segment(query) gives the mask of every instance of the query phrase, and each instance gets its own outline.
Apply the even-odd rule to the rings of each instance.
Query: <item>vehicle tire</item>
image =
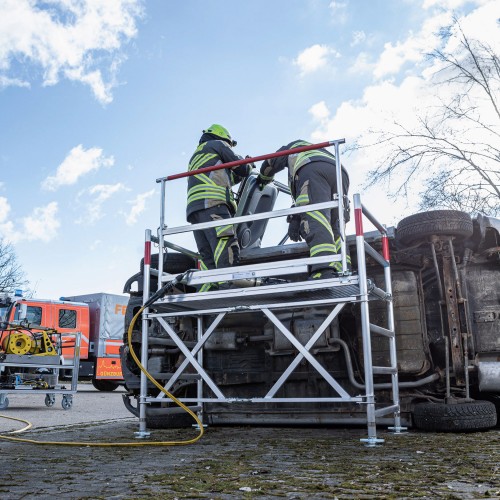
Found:
[[[147,428],[152,429],[162,429],[181,428],[185,428],[190,427],[196,423],[192,416],[187,413],[182,413],[183,414],[147,415],[146,418],[146,424]]]
[[[454,404],[436,403],[429,403],[429,402],[417,404],[414,409],[412,415],[415,427],[422,430],[440,432],[450,432],[479,431],[488,429],[494,427],[497,421],[497,417],[495,405],[488,401],[481,401],[477,400]]]
[[[196,268],[196,263],[194,259],[186,254],[170,252],[164,255],[164,267],[163,271],[172,274],[181,273],[189,269]],[[159,261],[159,254],[151,254],[151,268],[158,269]],[[144,258],[141,258],[140,271],[143,275],[144,265]]]
[[[472,236],[473,230],[473,224],[470,215],[464,212],[453,210],[438,210],[418,213],[405,218],[400,221],[397,227],[396,236],[396,241],[404,245],[409,245],[420,239],[426,239],[433,235],[442,236],[453,236],[462,239]]]
[[[119,383],[115,382],[115,381],[96,379],[92,379],[92,385],[98,390],[104,392],[111,392],[115,390],[119,387]]]

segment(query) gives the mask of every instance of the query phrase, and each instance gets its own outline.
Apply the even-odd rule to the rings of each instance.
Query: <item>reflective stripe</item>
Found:
[[[319,156],[325,158],[329,160],[334,160],[334,156],[328,153],[318,150],[310,150],[312,151],[307,151],[299,153],[296,155],[290,155],[292,162],[293,167],[292,176],[295,176],[297,172],[302,166],[310,161],[310,158]]]
[[[312,144],[306,141],[300,141],[300,140],[291,144],[288,148],[289,149],[291,149],[302,146],[308,146]]]
[[[206,174],[201,173],[199,174],[194,175],[195,178],[206,184],[210,184],[215,186],[219,186],[213,180],[209,178]]]
[[[221,238],[219,241],[214,253],[214,261],[217,268],[218,265],[218,261],[229,239],[229,238],[225,237],[227,238]]]
[[[219,200],[225,202],[227,201],[225,196],[219,195],[209,195],[205,193],[199,193],[199,194],[192,196],[188,197],[188,204],[192,203],[192,202],[200,200],[207,199]]]
[[[298,196],[296,200],[296,205],[298,206],[305,205],[309,204],[309,199],[308,194],[303,194],[299,196]]]
[[[212,186],[204,184],[202,185],[198,185],[191,187],[188,191],[188,197],[193,196],[200,193],[201,192],[206,192],[210,194],[217,194],[225,196],[226,192],[226,188],[219,186]]]
[[[310,248],[310,256],[312,257],[319,253],[324,252],[328,253],[337,254],[337,250],[335,244],[325,243],[317,245],[316,245]]]
[[[226,225],[224,226],[217,227],[215,228],[217,236],[217,237],[221,238],[221,235],[228,230],[231,230],[230,236],[231,235],[234,233],[233,225]]]
[[[204,283],[199,290],[199,292],[205,292],[210,290],[210,289],[213,285],[213,283]]]
[[[202,165],[208,162],[214,158],[217,157],[217,154],[211,153],[204,153],[206,154],[201,154],[193,158],[188,167],[189,172],[190,171],[199,169]]]
[[[267,176],[261,173],[259,173],[259,176],[265,180],[267,180],[272,181],[274,178],[274,176]]]
[[[204,260],[200,260],[200,271],[201,269],[203,271],[208,270],[208,268],[203,261]]]
[[[221,186],[203,184],[194,186],[188,190],[188,204],[194,201],[202,199],[213,199],[220,200],[225,202],[227,192],[226,188]]]
[[[191,194],[195,194],[200,191],[221,192],[226,192],[226,188],[222,186],[203,184],[199,184],[192,187],[188,190],[188,195]]]
[[[325,227],[331,236],[333,241],[334,241],[334,234],[330,224],[325,216],[321,212],[317,211],[312,211],[314,212],[307,212],[306,214],[320,223]]]
[[[341,272],[342,272],[342,263],[338,262],[331,262],[328,267],[334,268],[336,271]]]

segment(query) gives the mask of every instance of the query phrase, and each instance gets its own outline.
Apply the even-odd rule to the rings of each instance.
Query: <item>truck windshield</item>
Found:
[[[27,308],[26,321],[30,324],[37,325],[41,325],[42,319],[42,308],[37,306],[28,306]],[[20,305],[16,304],[14,319],[15,321],[19,321],[20,311]]]

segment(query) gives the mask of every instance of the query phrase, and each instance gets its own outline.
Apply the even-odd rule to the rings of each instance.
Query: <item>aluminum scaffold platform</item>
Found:
[[[345,231],[340,154],[339,146],[346,141],[341,139],[243,160],[158,179],[161,184],[161,213],[157,239],[152,236],[151,230],[146,230],[144,264],[143,305],[150,297],[150,273],[156,272],[150,268],[152,239],[159,243],[158,278],[158,289],[175,277],[163,271],[165,247],[183,249],[166,241],[165,237],[220,226],[220,221],[169,228],[165,222],[166,206],[166,185],[168,181],[193,174],[313,149],[335,147],[337,185],[340,191],[333,201],[234,217],[229,222],[235,225],[251,221],[269,219],[317,210],[338,208],[341,253],[325,256],[282,260],[203,271],[193,269],[184,274],[183,283],[192,287],[213,282],[234,282],[234,288],[194,293],[177,293],[164,296],[142,312],[142,330],[141,362],[147,370],[148,358],[148,332],[151,322],[156,322],[182,353],[183,359],[165,385],[167,392],[179,381],[188,368],[197,375],[197,393],[195,397],[178,398],[195,410],[203,422],[203,404],[208,403],[246,403],[250,404],[273,403],[355,403],[366,407],[367,437],[360,440],[370,447],[385,441],[377,437],[376,421],[379,416],[393,415],[394,425],[390,429],[397,433],[402,431],[400,416],[397,363],[388,236],[385,227],[362,205],[360,195],[355,193],[353,201],[356,233],[357,269],[350,272],[347,262],[348,252]],[[291,362],[267,392],[258,397],[227,397],[204,366],[204,347],[226,316],[251,311],[264,315],[295,349],[296,353]],[[364,365],[364,391],[350,394],[316,358],[312,351],[314,345],[347,304],[359,303],[360,309],[363,359]],[[277,395],[298,365],[304,361],[308,362],[337,394],[331,397],[281,397]],[[310,339],[303,344],[277,316],[278,311],[316,306],[328,307],[330,311]],[[308,272],[310,264],[340,262],[343,267],[339,277],[321,280],[284,282],[280,280],[261,286],[239,288],[238,283],[242,280],[300,275]],[[149,396],[146,376],[142,372],[139,402],[139,437],[147,435],[146,420],[146,405],[162,401],[164,394],[154,397]],[[197,318],[197,339],[188,347],[169,319],[182,316]],[[371,335],[383,336],[389,342],[390,366],[372,366]],[[391,404],[384,406],[376,405],[374,389],[374,375],[386,375],[391,377]],[[382,254],[365,241],[362,222],[366,217],[381,234]],[[387,323],[384,327],[370,323],[369,301],[385,301]],[[377,287],[367,275],[366,264],[367,255],[384,269],[384,288]],[[208,315],[212,321],[208,324]]]

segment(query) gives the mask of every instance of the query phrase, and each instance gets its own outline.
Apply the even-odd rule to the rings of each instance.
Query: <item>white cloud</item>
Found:
[[[441,47],[448,51],[454,51],[455,38],[445,39],[430,36],[431,29],[448,26],[451,18],[438,13],[424,24],[420,31],[410,34],[408,38],[399,44],[401,54],[405,54],[403,47],[407,48],[406,61],[409,53],[414,53],[414,59],[422,61],[422,65],[416,68],[415,74],[406,76],[400,83],[393,80],[380,81],[365,88],[362,97],[358,100],[345,101],[325,120],[327,103],[318,103],[309,110],[318,125],[310,137],[315,142],[346,137],[347,146],[357,139],[361,145],[366,145],[375,138],[369,131],[395,131],[399,122],[409,129],[416,128],[418,116],[422,116],[441,102],[447,102],[454,90],[451,85],[438,89],[432,85],[430,80],[440,66],[430,66],[423,58],[423,52]],[[496,20],[498,19],[498,2],[490,1],[459,20],[462,27],[467,34],[495,47],[500,46],[500,30]],[[361,150],[344,159],[349,168],[352,186],[351,193],[361,190],[363,192],[367,172],[375,168],[385,156],[386,151],[380,146],[366,150]],[[396,206],[391,210],[390,205],[380,206],[380,210],[386,210],[391,217],[400,218],[403,200],[399,200],[399,210]],[[375,194],[377,204],[387,197],[383,187],[377,186]],[[410,203],[418,204],[419,178],[410,197]],[[467,141],[485,142],[485,138],[475,137],[472,132],[468,132]],[[391,178],[389,188],[399,186],[399,178]],[[482,110],[482,117],[486,122],[493,123],[493,119]],[[481,99],[474,99],[475,104],[481,107]],[[424,43],[420,43],[426,36],[430,38]],[[417,45],[422,52],[418,55]]]
[[[370,61],[370,57],[368,53],[364,52],[360,52],[357,57],[353,65],[347,69],[351,74],[369,74],[373,72],[374,68],[374,63]]]
[[[88,203],[86,203],[86,210],[85,215],[76,221],[78,223],[82,223],[91,224],[102,218],[104,215],[102,211],[102,207],[105,201],[106,201],[116,194],[122,191],[126,191],[128,189],[121,183],[110,185],[103,185],[105,184],[96,185],[79,194],[85,196],[85,199],[89,199]]]
[[[10,206],[6,197],[0,197],[0,223],[1,223],[7,220],[9,212],[10,212]]]
[[[132,207],[129,213],[126,217],[126,224],[130,226],[136,223],[140,214],[144,212],[146,205],[146,201],[151,197],[152,197],[155,192],[154,189],[141,194],[138,194],[134,200],[128,203],[132,204]]]
[[[456,9],[469,2],[469,0],[424,0],[422,6],[423,9],[428,9],[434,7],[444,8],[450,10]]]
[[[427,19],[418,33],[410,33],[407,39],[402,42],[399,41],[394,44],[391,42],[386,43],[374,70],[374,77],[381,78],[390,75],[397,74],[407,62],[413,63],[418,69],[418,64],[425,60],[426,55],[439,45],[441,38],[439,34],[440,29],[450,24],[452,19],[452,13],[449,11],[440,13]]]
[[[0,238],[5,238],[9,240],[13,232],[13,223],[9,220],[9,216],[11,209],[8,199],[4,197],[0,197]]]
[[[39,240],[46,242],[51,241],[57,234],[60,223],[57,219],[58,206],[57,202],[52,202],[44,207],[38,207],[34,209],[32,215],[27,217],[23,218],[23,223],[24,229],[23,234],[20,238],[28,241]]]
[[[367,37],[364,31],[354,31],[352,34],[352,40],[350,44],[351,48],[365,41]]]
[[[1,89],[12,86],[17,87],[23,87],[27,88],[31,87],[29,83],[17,78],[10,78],[0,74],[0,89]]]
[[[102,167],[110,167],[114,165],[114,156],[104,157],[102,149],[96,147],[85,150],[81,144],[72,149],[68,155],[58,167],[55,175],[47,177],[42,184],[42,188],[47,190],[54,191],[62,186],[75,184],[81,176],[98,169]]]
[[[98,100],[104,104],[112,101],[112,89],[115,84],[115,75],[122,57],[120,53],[122,46],[137,35],[136,21],[142,14],[142,0],[3,0],[0,5],[0,86],[15,85],[26,86],[30,84],[16,74],[12,61],[18,61],[24,66],[29,63],[42,70],[42,80],[44,85],[55,85],[62,78],[80,82],[89,86]]]
[[[348,1],[336,1],[334,0],[330,2],[329,6],[332,15],[332,19],[335,24],[346,24],[348,17],[347,7],[348,8]]]
[[[325,120],[329,118],[330,114],[330,112],[325,102],[326,101],[321,101],[311,106],[312,107],[308,110],[311,115],[312,115],[313,119],[320,122]]]
[[[301,74],[303,76],[316,71],[327,66],[330,57],[335,57],[337,58],[341,56],[334,48],[325,45],[316,44],[301,51],[297,57],[293,62],[294,65],[298,66]]]
[[[58,206],[57,202],[52,202],[45,206],[34,208],[32,214],[21,219],[20,223],[16,224],[8,219],[10,211],[10,206],[6,198],[0,196],[0,236],[4,237],[9,241],[15,243],[21,241],[36,241],[49,242],[56,236],[61,223],[57,218]]]

